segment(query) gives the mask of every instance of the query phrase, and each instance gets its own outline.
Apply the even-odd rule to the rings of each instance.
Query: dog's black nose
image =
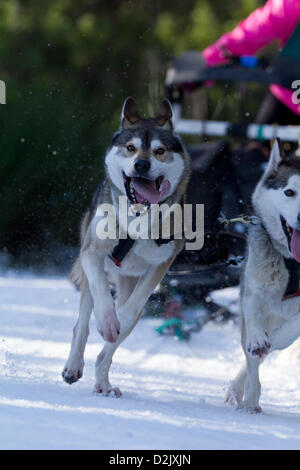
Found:
[[[139,159],[135,162],[134,167],[135,169],[140,175],[146,173],[150,168],[150,161],[145,159]]]

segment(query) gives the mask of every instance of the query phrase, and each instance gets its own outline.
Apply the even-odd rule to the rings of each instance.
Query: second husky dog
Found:
[[[79,318],[74,328],[70,354],[62,374],[65,381],[70,384],[78,380],[82,375],[84,363],[84,351],[89,330],[88,325],[93,308],[97,329],[106,342],[96,361],[96,372],[95,393],[120,395],[120,390],[111,386],[108,375],[114,352],[135,326],[146,302],[156,286],[164,276],[177,254],[183,248],[184,239],[171,239],[161,244],[155,240],[138,238],[132,243],[127,241],[127,228],[119,216],[119,197],[126,199],[126,210],[133,206],[145,209],[163,202],[171,206],[176,203],[183,205],[189,174],[189,158],[180,139],[173,132],[171,105],[167,100],[162,101],[157,117],[146,119],[140,117],[135,102],[132,98],[128,98],[123,105],[120,129],[114,136],[105,157],[106,179],[101,189],[96,192],[90,209],[83,218],[80,255],[73,268],[72,279],[80,288],[81,293]],[[97,210],[101,204],[112,205],[117,215],[117,239],[101,239],[97,234],[97,228],[102,219]],[[110,282],[115,283],[117,295],[115,303],[110,290]]]
[[[300,263],[300,157],[287,157],[281,152],[279,140],[275,140],[267,167],[253,194],[252,201],[254,210],[258,223],[249,229],[248,242],[248,251],[241,282],[242,336],[242,344],[246,358],[246,365],[231,383],[226,396],[226,401],[231,403],[236,402],[240,407],[244,407],[251,412],[260,412],[259,400],[261,389],[259,378],[259,366],[270,351],[286,348],[300,336]]]

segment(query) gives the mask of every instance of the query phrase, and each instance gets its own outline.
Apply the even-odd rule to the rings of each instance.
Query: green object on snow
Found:
[[[170,318],[165,321],[160,327],[156,328],[156,330],[159,334],[163,335],[165,330],[168,328],[173,328],[174,334],[179,340],[184,340],[189,338],[183,333],[183,332],[182,328],[183,324],[182,320],[174,317],[175,318]]]

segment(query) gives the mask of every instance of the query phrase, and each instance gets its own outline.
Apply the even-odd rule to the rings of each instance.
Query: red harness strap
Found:
[[[121,262],[112,255],[114,254],[109,254],[108,256],[114,263],[117,267],[121,267]]]

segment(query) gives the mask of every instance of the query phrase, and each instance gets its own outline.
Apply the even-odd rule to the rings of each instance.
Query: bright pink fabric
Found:
[[[238,25],[233,31],[226,33],[219,39],[203,51],[203,55],[207,62],[208,66],[214,66],[226,62],[226,53],[233,56],[252,55],[258,50],[269,43],[275,40],[279,40],[279,47],[283,47],[296,27],[300,17],[300,0],[268,0],[265,5],[257,9]],[[296,114],[300,115],[300,105],[292,103],[292,94],[294,90],[287,89],[273,83],[270,87],[271,92],[290,109]]]

